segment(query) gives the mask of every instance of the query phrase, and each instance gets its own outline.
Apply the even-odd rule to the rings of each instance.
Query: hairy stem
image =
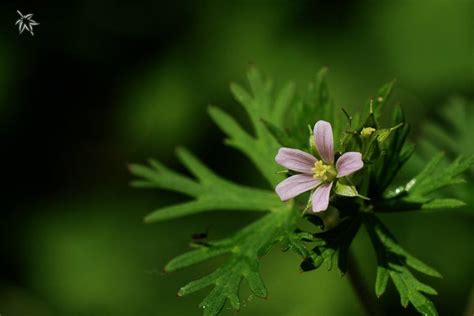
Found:
[[[384,315],[383,311],[377,302],[375,297],[373,293],[369,289],[368,285],[363,277],[358,265],[358,263],[352,251],[350,249],[348,252],[347,267],[347,275],[351,285],[360,303],[363,307],[367,315],[372,316],[380,316]]]

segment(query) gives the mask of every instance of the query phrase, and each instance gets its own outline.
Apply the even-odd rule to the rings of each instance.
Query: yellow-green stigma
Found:
[[[362,129],[360,133],[362,137],[369,137],[372,133],[376,131],[376,129],[371,127],[366,127]]]
[[[325,182],[330,182],[334,180],[337,174],[336,170],[335,169],[332,165],[325,164],[322,160],[318,160],[320,161],[315,162],[314,167],[311,169],[314,174],[313,177],[314,179],[318,179]]]

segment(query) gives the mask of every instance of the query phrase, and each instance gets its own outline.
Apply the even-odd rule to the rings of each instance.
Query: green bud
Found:
[[[344,184],[339,181],[336,184],[335,189],[335,193],[339,195],[351,197],[358,196],[358,192],[355,186],[351,185]]]

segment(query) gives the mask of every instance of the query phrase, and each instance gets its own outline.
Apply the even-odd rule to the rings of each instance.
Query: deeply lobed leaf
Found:
[[[446,165],[444,161],[444,153],[440,152],[431,159],[417,176],[398,188],[387,193],[384,199],[380,201],[376,208],[380,212],[408,211],[415,210],[433,210],[453,208],[457,208],[466,205],[463,201],[451,198],[439,198],[433,197],[440,189],[464,182],[462,174],[474,165],[474,156],[464,157],[461,156],[449,165]]]
[[[213,289],[200,305],[203,309],[205,315],[217,315],[228,300],[235,309],[239,309],[240,305],[238,294],[241,281],[245,279],[253,293],[260,297],[266,297],[267,291],[259,273],[259,257],[272,245],[281,240],[292,230],[296,217],[291,208],[283,207],[277,211],[264,216],[259,220],[244,228],[232,237],[218,242],[214,242],[177,257],[168,263],[165,270],[172,271],[186,267],[220,255],[226,254],[230,256],[229,260],[210,274],[200,279],[190,282],[179,290],[178,295],[183,296],[213,285]]]
[[[201,244],[199,248],[174,258],[166,265],[165,270],[171,272],[223,255],[229,256],[229,260],[209,275],[189,283],[180,289],[178,295],[186,295],[212,285],[215,286],[201,303],[205,315],[217,315],[228,300],[235,309],[240,308],[239,289],[242,279],[246,280],[253,294],[264,297],[268,294],[259,273],[259,257],[265,254],[274,244],[288,239],[294,229],[297,215],[292,208],[292,203],[282,203],[274,192],[239,185],[224,179],[213,172],[185,149],[178,149],[177,154],[179,159],[195,177],[194,179],[179,174],[152,160],[150,166],[130,165],[130,171],[140,179],[131,183],[139,187],[154,187],[179,192],[192,197],[192,201],[162,208],[149,214],[146,218],[146,222],[160,221],[213,210],[258,211],[271,211],[266,216],[244,228],[229,238],[218,241],[211,241]],[[245,131],[236,120],[223,111],[215,107],[209,107],[209,114],[227,136],[226,142],[247,155],[273,188],[277,183],[283,179],[283,175],[278,173],[279,167],[273,160],[279,145],[275,139],[264,124],[262,120],[269,120],[277,124],[281,124],[294,95],[294,84],[288,84],[274,99],[272,95],[272,82],[264,79],[255,68],[251,68],[248,73],[250,92],[235,84],[231,84],[231,90],[234,96],[246,110],[251,122],[253,131]]]
[[[313,234],[313,238],[306,240],[314,245],[311,251],[306,251],[306,256],[303,256],[304,261],[300,264],[300,268],[304,271],[310,271],[319,268],[322,264],[326,264],[327,269],[331,270],[335,262],[340,273],[343,274],[347,271],[347,259],[349,247],[352,241],[357,233],[361,223],[361,218],[357,216],[353,218],[347,218],[341,222],[338,226],[333,229]],[[304,252],[300,254],[305,254]]]
[[[371,214],[364,215],[364,222],[376,252],[378,263],[375,290],[377,296],[381,296],[385,291],[389,279],[391,279],[400,295],[401,303],[405,308],[410,302],[421,314],[425,315],[434,316],[438,314],[434,305],[423,293],[427,294],[436,295],[437,293],[433,288],[421,282],[415,278],[408,268],[409,267],[427,275],[437,277],[442,277],[436,270],[417,259],[404,250],[398,243],[381,221]]]
[[[442,157],[445,155],[441,152],[431,160],[423,171],[418,176],[413,179],[414,182],[408,191],[414,196],[425,196],[447,186],[463,182],[462,178],[459,177],[474,164],[474,155],[466,157],[460,156],[453,162],[449,166],[441,168]]]
[[[255,211],[271,211],[281,207],[282,203],[273,192],[244,186],[233,183],[218,176],[204,165],[195,157],[191,153],[184,149],[178,149],[177,153],[178,157],[191,173],[197,177],[197,181],[178,174],[154,161],[152,162],[150,167],[138,165],[132,165],[130,168],[132,174],[143,178],[138,182],[138,186],[157,187],[186,194],[195,198],[194,200],[176,205],[161,208],[149,214],[145,219],[146,222],[154,222],[172,219],[197,213],[218,210]]]
[[[214,121],[228,137],[226,143],[238,149],[248,156],[272,187],[283,179],[283,175],[277,173],[279,169],[278,165],[274,161],[274,157],[279,147],[278,143],[262,122],[262,120],[270,120],[273,122],[281,122],[289,105],[290,105],[294,89],[291,85],[282,91],[275,101],[272,95],[272,82],[269,80],[265,80],[261,74],[257,69],[252,67],[249,71],[247,76],[250,84],[251,92],[249,93],[239,85],[234,83],[231,84],[231,90],[236,100],[243,106],[247,113],[252,124],[254,135],[246,131],[228,114],[216,107],[209,107],[209,114]]]

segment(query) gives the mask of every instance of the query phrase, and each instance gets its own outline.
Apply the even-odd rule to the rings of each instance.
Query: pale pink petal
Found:
[[[312,200],[312,211],[314,212],[318,212],[326,210],[328,208],[331,189],[333,183],[331,182],[332,183],[323,184],[316,189],[313,194],[311,198]]]
[[[311,155],[303,151],[296,149],[282,147],[280,148],[276,157],[275,158],[276,162],[290,170],[309,174],[313,174],[311,170],[314,166],[317,159]]]
[[[316,146],[319,153],[324,162],[332,164],[334,162],[333,139],[333,134],[331,124],[323,120],[319,120],[314,127],[314,134]]]
[[[320,182],[319,180],[313,178],[312,176],[303,174],[297,174],[299,175],[294,175],[286,179],[278,184],[275,190],[278,195],[282,201],[288,200],[302,193],[312,189],[316,187]]]
[[[357,152],[346,152],[338,159],[336,163],[337,175],[338,178],[350,175],[358,170],[360,170],[364,165],[361,153]]]

